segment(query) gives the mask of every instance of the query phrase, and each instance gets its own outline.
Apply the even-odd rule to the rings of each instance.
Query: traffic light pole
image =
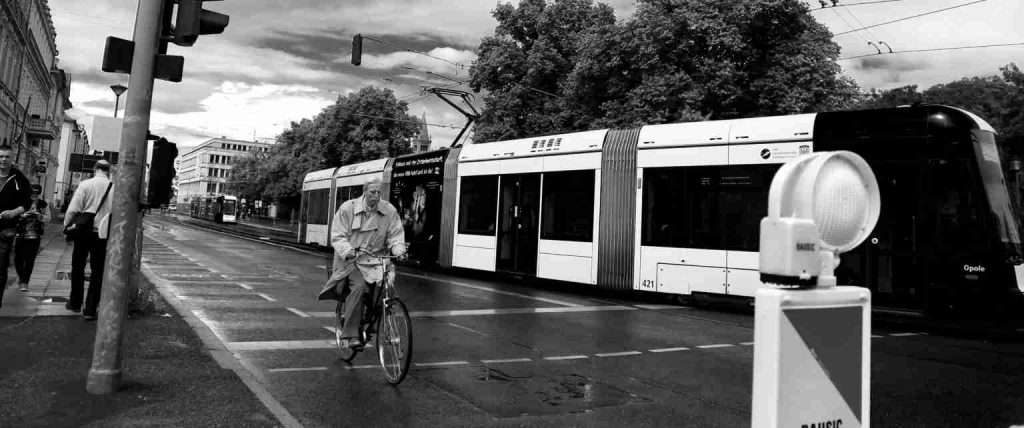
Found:
[[[127,94],[118,170],[113,191],[110,224],[97,329],[91,369],[88,374],[86,389],[90,394],[108,394],[116,392],[122,380],[121,348],[128,290],[141,234],[137,234],[141,227],[139,197],[148,144],[146,138],[150,120],[154,72],[164,0],[139,0],[134,33],[135,48]]]

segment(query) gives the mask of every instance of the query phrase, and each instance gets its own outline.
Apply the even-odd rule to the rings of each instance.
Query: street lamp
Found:
[[[124,86],[119,84],[115,84],[110,86],[110,87],[116,96],[114,116],[116,119],[119,105],[119,97],[128,89]]]

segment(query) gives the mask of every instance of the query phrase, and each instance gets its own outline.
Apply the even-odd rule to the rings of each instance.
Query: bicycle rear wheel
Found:
[[[348,347],[343,345],[342,340],[342,329],[344,325],[344,302],[339,301],[336,306],[335,315],[335,332],[336,346],[343,361],[348,362],[352,361],[357,353],[357,351]]]
[[[385,306],[380,320],[376,338],[376,343],[381,364],[384,371],[385,378],[391,385],[396,385],[403,381],[409,370],[413,348],[411,319],[404,303],[397,299],[390,299]]]

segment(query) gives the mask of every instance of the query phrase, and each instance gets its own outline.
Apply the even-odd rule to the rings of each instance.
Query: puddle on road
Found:
[[[651,400],[637,396],[615,386],[574,373],[530,373],[507,368],[484,367],[469,369],[441,369],[420,371],[418,375],[429,379],[439,386],[460,397],[495,418],[505,418],[536,415],[584,413],[597,408],[628,404],[632,402],[646,402]]]

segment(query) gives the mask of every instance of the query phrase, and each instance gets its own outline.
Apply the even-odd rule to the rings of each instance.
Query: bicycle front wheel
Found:
[[[411,319],[404,303],[397,299],[390,299],[386,304],[380,317],[376,340],[379,358],[384,372],[385,379],[392,385],[396,385],[403,381],[409,370],[413,345]]]

